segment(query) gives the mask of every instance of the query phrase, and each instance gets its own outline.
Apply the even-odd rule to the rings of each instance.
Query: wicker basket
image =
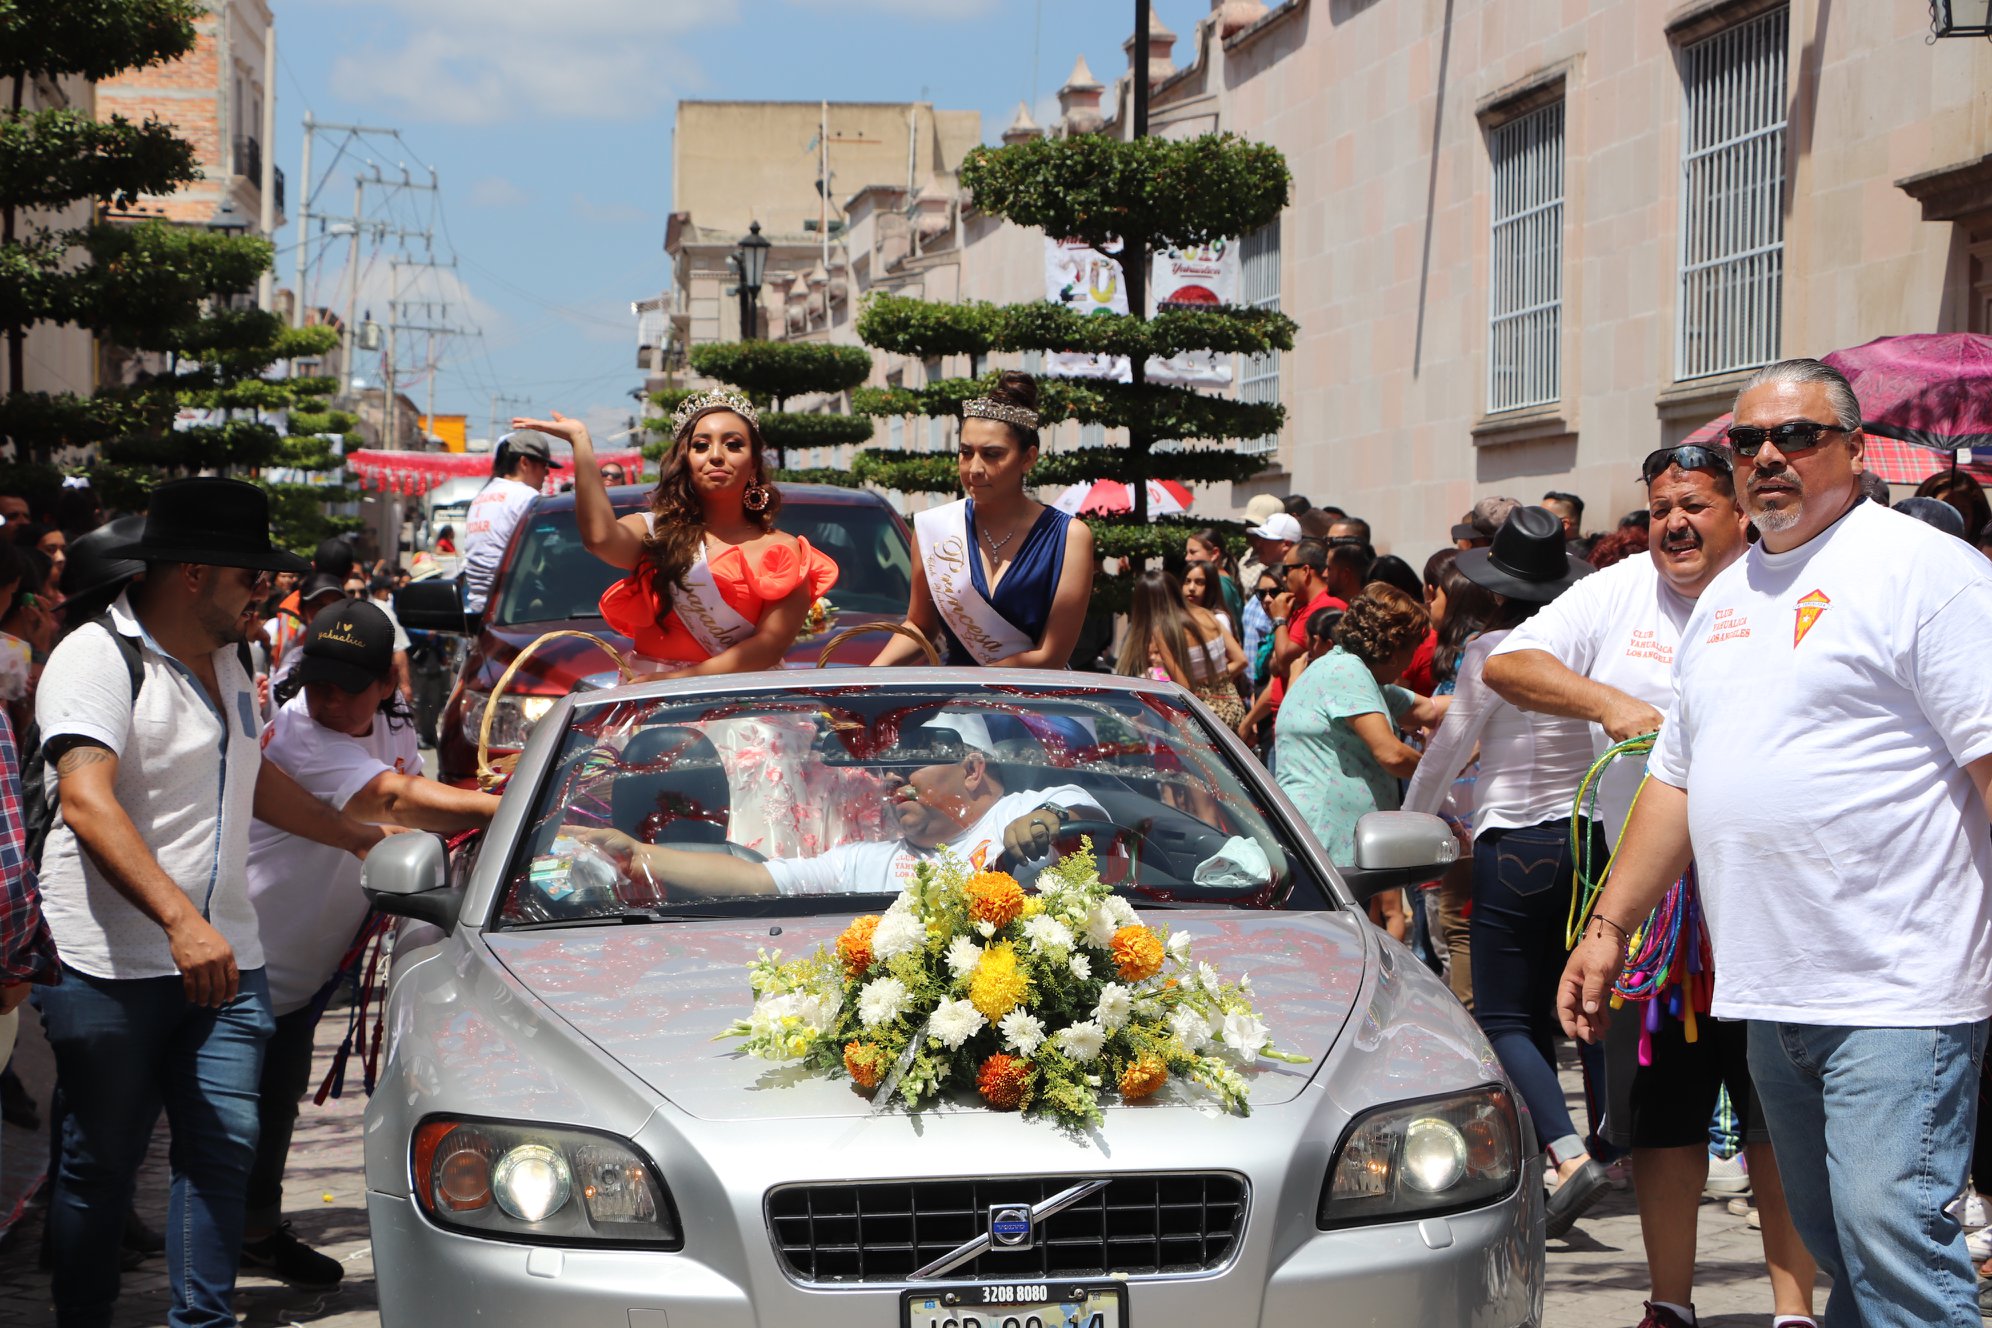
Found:
[[[820,650],[816,665],[818,669],[828,667],[832,654],[837,647],[847,641],[869,633],[888,632],[906,637],[918,643],[924,652],[930,665],[937,666],[941,663],[941,657],[931,642],[924,635],[902,623],[879,623],[852,627],[836,633],[825,642]]]
[[[510,775],[516,763],[516,755],[502,758],[495,764],[489,760],[489,743],[491,727],[497,711],[497,703],[521,667],[542,645],[559,638],[574,638],[593,643],[613,660],[622,680],[627,683],[637,675],[629,659],[610,643],[590,633],[564,629],[544,633],[521,650],[501,676],[489,697],[479,729],[477,756],[477,776],[480,787],[489,791],[501,786]]]

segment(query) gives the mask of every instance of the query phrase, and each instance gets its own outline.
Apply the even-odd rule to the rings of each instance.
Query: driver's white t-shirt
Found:
[[[1008,794],[997,800],[979,819],[960,834],[933,849],[922,849],[899,840],[847,844],[813,858],[771,859],[765,864],[780,894],[894,893],[912,883],[918,863],[935,858],[944,850],[953,852],[979,871],[1003,854],[1002,832],[1012,822],[1043,806],[1067,808],[1095,806],[1094,797],[1082,788],[1068,785]]]

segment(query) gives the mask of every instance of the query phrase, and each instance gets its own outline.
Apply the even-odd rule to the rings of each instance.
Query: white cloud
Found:
[[[794,7],[809,9],[847,12],[855,8],[939,22],[959,21],[997,12],[997,0],[787,0]]]
[[[595,199],[584,193],[576,192],[570,202],[570,209],[574,216],[585,222],[616,225],[653,222],[652,215],[639,207],[610,199],[604,201]]]
[[[475,181],[469,189],[468,199],[471,204],[478,207],[507,208],[521,206],[531,201],[533,196],[507,178],[499,176],[488,176]]]

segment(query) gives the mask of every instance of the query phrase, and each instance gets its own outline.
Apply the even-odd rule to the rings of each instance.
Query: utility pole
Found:
[[[392,260],[389,265],[391,290],[388,308],[386,373],[386,405],[389,412],[388,436],[390,448],[399,438],[398,390],[401,379],[398,366],[399,333],[421,333],[426,338],[429,406],[428,415],[433,431],[437,338],[450,335],[471,335],[470,329],[431,322],[415,323],[408,320],[409,309],[419,305],[425,318],[447,317],[449,305],[442,301],[402,300],[400,273],[405,269],[434,269],[454,266],[454,261],[446,264],[429,261]]]
[[[343,361],[346,383],[342,385],[342,394],[350,389],[354,365],[353,352],[357,345],[354,321],[356,313],[359,273],[359,250],[360,238],[359,219],[363,214],[363,181],[356,177],[354,184],[354,201],[347,263],[348,295],[342,332],[344,349]]]
[[[305,279],[309,264],[308,253],[311,240],[312,152],[315,136],[315,119],[308,110],[303,121],[302,161],[298,195],[299,225],[296,249],[293,312],[293,326],[304,326],[306,319],[306,292]]]
[[[272,238],[276,225],[275,172],[275,106],[276,34],[273,22],[266,26],[264,37],[264,88],[259,133],[262,139],[259,172],[260,205],[259,210],[259,225],[264,238]],[[274,301],[275,263],[274,258],[258,280],[258,308],[266,312],[271,309]]]
[[[1131,140],[1147,137],[1150,100],[1150,58],[1151,0],[1135,0],[1135,28],[1133,48]],[[1147,319],[1148,254],[1143,250],[1139,251],[1123,237],[1121,263],[1131,316],[1139,321]],[[1130,485],[1133,521],[1144,524],[1149,520],[1147,483],[1137,482]],[[1137,398],[1145,381],[1145,354],[1130,354],[1130,383]],[[1143,440],[1130,436],[1130,445],[1144,452]]]
[[[500,417],[499,405],[522,407],[531,404],[526,398],[499,393],[492,393],[490,400],[490,415],[489,438],[494,450],[499,436],[498,424]]]
[[[384,439],[387,450],[396,450],[399,439],[399,413],[396,399],[397,309],[399,298],[399,272],[402,265],[399,261],[389,261],[390,287],[386,341],[383,404]]]

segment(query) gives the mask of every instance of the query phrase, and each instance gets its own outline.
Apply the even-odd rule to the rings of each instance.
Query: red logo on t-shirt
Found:
[[[1830,606],[1831,600],[1823,591],[1815,590],[1802,598],[1797,604],[1794,637],[1794,649],[1798,646],[1817,622],[1822,613]]]
[[[1732,608],[1716,610],[1713,615],[1706,643],[1711,644],[1729,640],[1746,638],[1751,634],[1747,618]]]

